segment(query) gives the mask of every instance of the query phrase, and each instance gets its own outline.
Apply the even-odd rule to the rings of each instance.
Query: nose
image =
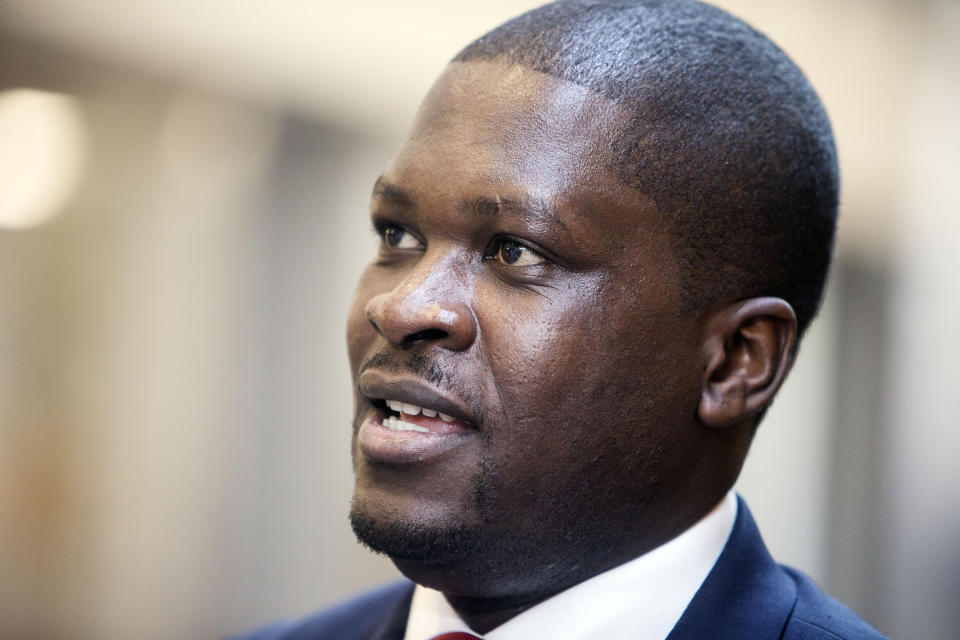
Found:
[[[455,267],[442,260],[430,263],[422,259],[393,290],[375,296],[368,301],[365,310],[367,319],[376,331],[392,344],[405,350],[434,344],[450,351],[465,351],[475,342],[478,331],[476,318],[469,303],[469,287]]]

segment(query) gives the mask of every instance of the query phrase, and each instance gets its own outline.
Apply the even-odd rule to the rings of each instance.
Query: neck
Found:
[[[550,597],[549,596],[523,601],[511,598],[491,599],[466,598],[453,596],[445,596],[447,600],[464,622],[474,631],[481,634],[485,634]]]
[[[710,506],[695,510],[680,522],[675,520],[669,530],[661,530],[659,536],[634,536],[634,543],[645,537],[644,544],[625,544],[621,538],[620,545],[597,544],[593,546],[594,556],[565,557],[538,568],[525,567],[525,577],[501,575],[498,579],[492,580],[490,574],[475,573],[469,589],[460,580],[441,585],[436,583],[427,585],[439,590],[461,619],[475,632],[485,634],[550,598],[588,579],[633,560],[671,540],[688,529],[720,502],[721,496],[709,501]],[[446,573],[448,578],[458,574],[461,578],[472,571]],[[607,550],[600,556],[594,555],[601,549]],[[422,584],[427,581],[414,579]]]

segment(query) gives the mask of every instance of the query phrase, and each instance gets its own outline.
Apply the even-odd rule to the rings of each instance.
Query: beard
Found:
[[[626,560],[622,553],[643,530],[635,527],[610,526],[610,522],[630,522],[638,511],[644,511],[651,487],[657,486],[656,468],[660,452],[644,450],[634,471],[624,480],[622,471],[598,457],[580,465],[579,472],[539,488],[536,493],[521,480],[503,478],[500,465],[484,456],[472,471],[472,479],[461,502],[459,514],[448,511],[436,520],[415,507],[407,510],[381,506],[378,500],[369,501],[360,486],[374,481],[375,475],[363,476],[366,482],[359,482],[350,508],[350,523],[358,541],[374,552],[388,556],[405,576],[415,582],[452,596],[493,597],[538,597],[559,591]],[[374,474],[382,466],[364,459],[359,470],[355,444],[355,473]],[[386,490],[388,480],[379,477],[379,490]]]
[[[395,561],[415,563],[425,565],[450,565],[459,564],[473,556],[483,547],[479,530],[462,524],[450,526],[431,526],[424,523],[396,519],[387,521],[365,512],[353,504],[350,513],[350,520],[353,531],[359,542],[374,552],[386,555]]]
[[[552,593],[557,585],[563,589],[583,579],[580,572],[585,565],[581,554],[606,556],[617,548],[595,532],[584,532],[573,526],[540,528],[522,514],[508,518],[498,517],[498,474],[490,465],[484,465],[475,479],[471,508],[461,521],[438,522],[421,520],[413,513],[403,515],[383,513],[373,509],[355,496],[351,504],[350,521],[354,534],[360,543],[374,552],[388,556],[402,573],[415,582],[447,593],[488,597],[514,597],[510,590],[527,590],[526,596],[536,598],[547,591]],[[574,514],[581,511],[568,502],[555,496],[544,497],[544,512],[555,517],[565,514],[580,522]],[[584,503],[592,492],[584,488],[575,504]]]
[[[369,512],[353,501],[350,513],[351,526],[359,542],[374,552],[388,556],[400,572],[415,583],[444,592],[449,600],[467,608],[470,598],[497,599],[512,606],[535,603],[577,583],[597,572],[582,573],[590,565],[582,561],[584,556],[605,557],[616,553],[617,546],[606,540],[569,530],[561,535],[544,537],[544,533],[534,526],[493,530],[486,524],[429,524],[409,518],[392,518]],[[568,547],[565,552],[559,552],[558,544]]]
[[[495,505],[497,474],[495,468],[483,461],[476,473],[470,504],[474,522],[468,523],[470,517],[466,512],[462,522],[433,523],[408,517],[386,517],[367,508],[355,496],[351,504],[350,519],[352,529],[359,542],[374,552],[389,556],[393,561],[410,562],[425,565],[461,565],[484,550],[484,528],[490,521],[490,511]]]

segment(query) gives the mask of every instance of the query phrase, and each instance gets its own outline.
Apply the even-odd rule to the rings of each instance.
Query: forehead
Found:
[[[575,176],[580,181],[592,177],[586,168],[608,164],[612,141],[622,126],[624,115],[618,105],[579,86],[520,66],[489,62],[450,64],[426,97],[416,118],[406,151],[414,153],[425,146],[429,153],[449,153],[443,160],[469,161],[471,171],[490,179],[515,177],[530,185],[539,184],[543,189],[562,190]]]

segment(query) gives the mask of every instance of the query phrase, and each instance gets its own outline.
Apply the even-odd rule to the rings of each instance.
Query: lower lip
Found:
[[[357,440],[360,451],[369,459],[377,462],[397,464],[412,464],[424,462],[442,455],[453,449],[466,443],[478,432],[472,428],[447,428],[441,433],[426,433],[415,431],[395,431],[384,426],[381,422],[386,416],[378,410],[366,418],[360,426],[357,436]]]

